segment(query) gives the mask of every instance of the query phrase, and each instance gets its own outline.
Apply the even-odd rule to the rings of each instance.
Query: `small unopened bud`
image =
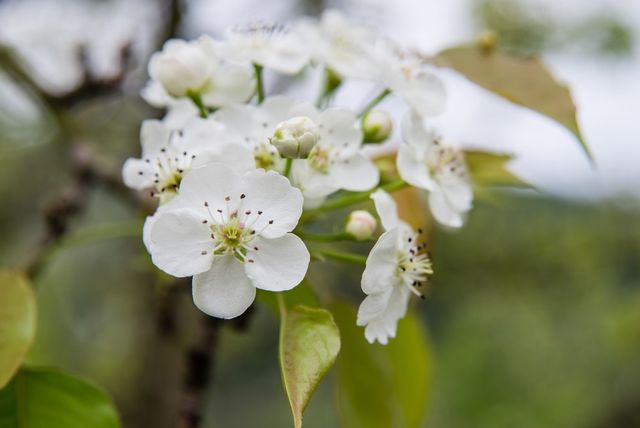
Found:
[[[280,123],[276,128],[273,136],[270,140],[273,145],[277,148],[281,156],[287,158],[306,158],[319,140],[318,126],[309,118],[305,116],[301,116],[292,118]]]
[[[210,76],[210,61],[204,51],[195,42],[173,41],[167,42],[161,52],[154,54],[150,62],[150,73],[153,78],[160,82],[169,95],[176,97],[181,97],[186,95],[190,92],[199,92],[206,84]]]
[[[392,132],[393,128],[393,122],[390,114],[385,111],[379,110],[373,110],[365,115],[363,118],[362,125],[364,136],[364,143],[380,143],[388,139]]]
[[[351,213],[349,217],[345,228],[346,232],[353,236],[357,240],[365,240],[371,238],[377,227],[377,222],[374,216],[368,212],[363,210],[356,210]]]

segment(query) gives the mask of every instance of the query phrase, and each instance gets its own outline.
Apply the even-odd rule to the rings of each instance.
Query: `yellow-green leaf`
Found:
[[[86,381],[53,369],[35,368],[22,368],[11,381],[8,386],[0,391],[0,428],[116,428],[120,426],[117,413],[106,394],[97,387]]]
[[[332,311],[341,331],[343,344],[341,352],[336,362],[337,375],[336,382],[336,394],[339,418],[344,428],[420,428],[425,419],[430,381],[431,361],[425,333],[418,319],[410,313],[399,323],[396,337],[385,346],[367,343],[362,328],[356,326],[356,310],[350,305],[343,302],[336,302],[332,307]]]
[[[21,274],[5,270],[0,270],[0,390],[7,384],[22,362],[34,338],[36,329],[36,304],[32,289],[28,279]]]
[[[525,58],[511,56],[493,49],[472,45],[467,45],[448,49],[438,54],[434,59],[436,64],[456,70],[471,81],[512,102],[540,113],[558,122],[572,132],[579,142],[589,159],[593,161],[592,155],[581,133],[576,117],[576,108],[568,88],[557,81],[537,58],[531,57]]]
[[[286,309],[282,303],[279,356],[283,383],[291,407],[295,428],[302,427],[302,415],[313,393],[323,378],[334,363],[340,349],[341,344],[339,331],[330,312],[323,309],[313,308],[297,305],[290,309]]]
[[[465,160],[474,184],[480,187],[505,186],[530,188],[532,186],[513,174],[508,168],[508,164],[512,159],[512,155],[494,153],[479,151],[467,150],[465,153]]]

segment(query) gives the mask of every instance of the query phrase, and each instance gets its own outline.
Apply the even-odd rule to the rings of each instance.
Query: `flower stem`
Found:
[[[286,159],[285,168],[283,174],[285,177],[289,177],[289,175],[291,171],[293,159],[292,158],[288,158]]]
[[[328,102],[331,97],[340,86],[342,82],[341,77],[329,68],[325,68],[323,74],[323,80],[321,93],[320,93],[316,102],[316,107],[321,108],[325,108]]]
[[[385,98],[392,92],[388,89],[384,89],[384,90],[368,103],[359,114],[358,117],[363,117],[367,114]]]
[[[206,107],[203,103],[202,99],[199,93],[191,91],[187,91],[187,95],[192,101],[196,106],[198,108],[200,115],[201,118],[206,118],[208,117],[209,113]]]
[[[326,242],[349,241],[356,241],[354,236],[346,232],[337,233],[333,234],[316,234],[299,231],[294,232],[301,238],[306,240],[318,242]]]
[[[351,193],[341,197],[330,200],[323,205],[317,208],[309,210],[303,213],[302,219],[305,220],[324,212],[330,211],[366,201],[369,199],[371,194],[378,190],[384,190],[388,192],[393,192],[408,186],[408,183],[399,179],[365,192]]]
[[[317,248],[313,253],[316,257],[322,260],[325,259],[330,259],[361,265],[366,265],[366,257],[361,255],[332,250],[324,249],[318,250]]]
[[[257,101],[259,105],[264,101],[265,95],[264,89],[263,74],[263,67],[258,64],[253,64],[254,69],[256,77],[256,91]]]

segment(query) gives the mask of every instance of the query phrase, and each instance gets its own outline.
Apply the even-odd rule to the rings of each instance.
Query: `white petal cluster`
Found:
[[[242,314],[253,302],[257,290],[287,291],[304,280],[311,256],[300,236],[326,243],[336,239],[366,241],[375,236],[377,220],[365,210],[352,211],[340,234],[319,237],[304,230],[304,223],[317,218],[319,213],[363,201],[371,191],[384,231],[369,254],[362,278],[362,289],[367,295],[358,312],[357,325],[364,326],[367,341],[385,343],[395,335],[397,323],[406,313],[410,294],[422,295],[419,288],[432,272],[431,262],[411,227],[399,219],[394,201],[384,191],[376,189],[380,181],[379,169],[364,149],[367,144],[383,142],[393,137],[394,122],[391,114],[374,108],[386,95],[401,97],[407,109],[397,161],[399,173],[405,182],[428,191],[433,217],[446,226],[459,227],[472,202],[471,185],[461,152],[445,144],[424,128],[424,121],[445,109],[445,86],[419,54],[403,50],[367,28],[350,22],[337,11],[326,11],[320,19],[302,19],[288,27],[259,23],[232,28],[220,39],[203,36],[193,41],[171,40],[152,56],[148,68],[150,80],[141,95],[152,105],[167,109],[164,119],[143,121],[141,133],[142,156],[125,161],[122,178],[129,187],[149,192],[159,200],[157,211],[146,219],[142,237],[155,265],[175,277],[191,277],[194,302],[202,311],[215,317],[230,318]],[[287,97],[265,86],[264,70],[290,75],[300,74],[307,67],[320,67],[336,79],[321,90],[316,105]],[[329,104],[344,79],[364,79],[378,84],[381,94],[373,99],[364,99],[361,113]],[[329,255],[313,246],[314,258]],[[359,261],[359,256],[344,254],[342,260]],[[330,205],[341,196],[344,203]],[[302,214],[304,210],[317,208],[316,212]]]
[[[410,226],[398,218],[396,205],[391,196],[381,189],[371,195],[385,231],[380,237],[369,254],[363,274],[361,285],[363,292],[367,294],[358,311],[357,324],[365,327],[365,337],[371,343],[376,341],[386,345],[389,339],[395,337],[398,321],[406,315],[410,293],[423,297],[419,289],[433,272],[430,259],[424,251],[424,245],[418,243],[419,235]]]
[[[195,304],[205,313],[220,318],[231,318],[242,314],[253,302],[256,288],[272,291],[286,291],[300,284],[306,273],[310,256],[302,240],[290,233],[295,227],[302,212],[303,199],[300,191],[292,187],[286,178],[276,173],[258,169],[239,174],[222,163],[213,163],[188,173],[181,182],[179,195],[155,217],[149,231],[150,249],[153,261],[158,267],[171,275],[179,277],[193,276],[193,296]]]
[[[453,145],[442,140],[425,128],[419,116],[415,114],[408,114],[403,121],[403,138],[404,142],[399,148],[397,160],[399,174],[406,182],[429,192],[429,205],[435,219],[440,223],[447,226],[457,228],[463,226],[465,213],[472,208],[473,193],[472,186],[466,166],[463,153]]]
[[[249,63],[231,61],[225,55],[226,50],[222,48],[218,42],[207,36],[202,36],[198,39],[193,41],[175,40],[168,40],[161,51],[154,54],[149,63],[149,73],[151,80],[143,92],[143,96],[151,104],[158,107],[173,106],[178,99],[198,96],[206,107],[214,108],[249,101],[255,90],[255,76]]]

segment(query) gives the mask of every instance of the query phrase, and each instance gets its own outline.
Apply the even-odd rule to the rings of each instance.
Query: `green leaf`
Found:
[[[512,155],[492,153],[480,151],[466,150],[465,155],[466,163],[472,178],[473,183],[481,187],[504,186],[531,188],[532,186],[519,178],[508,169],[507,165],[512,159]]]
[[[27,278],[20,274],[5,270],[0,270],[0,390],[7,384],[22,362],[34,338],[36,329],[36,304],[31,286]]]
[[[499,52],[492,48],[484,48],[480,46],[468,45],[448,49],[438,54],[434,59],[438,65],[454,69],[476,84],[517,104],[540,113],[558,122],[571,131],[578,140],[589,159],[593,162],[593,157],[581,133],[576,117],[576,108],[568,88],[557,81],[537,58],[531,57],[525,58],[512,56]]]
[[[385,346],[367,343],[364,337],[364,330],[356,325],[356,311],[350,304],[338,302],[332,306],[332,311],[341,331],[343,343],[342,349],[336,363],[337,374],[336,383],[336,393],[339,416],[342,426],[350,428],[416,428],[421,426],[425,419],[431,372],[431,361],[425,333],[418,319],[410,313],[399,323],[396,337]]]
[[[0,428],[116,428],[120,426],[117,413],[106,394],[91,383],[53,369],[35,368],[22,368],[5,389],[0,390]]]
[[[339,331],[330,312],[323,309],[312,308],[301,305],[297,305],[290,309],[286,309],[281,299],[281,322],[279,356],[283,383],[291,407],[295,428],[302,427],[302,415],[312,395],[320,382],[334,363],[340,349],[341,343]]]

